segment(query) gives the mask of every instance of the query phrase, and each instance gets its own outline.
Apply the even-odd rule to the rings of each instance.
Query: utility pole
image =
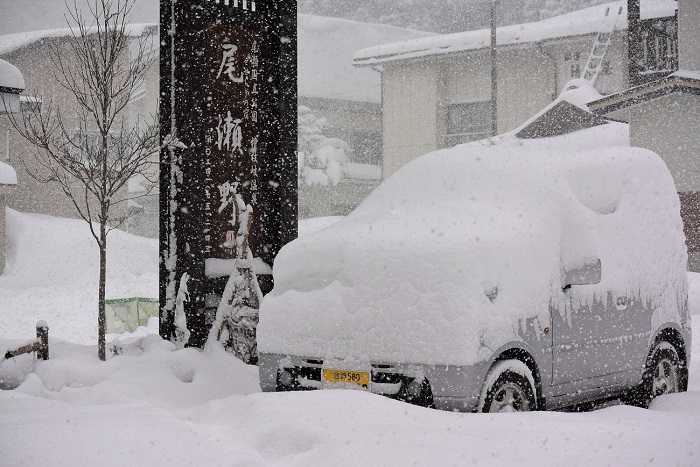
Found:
[[[496,27],[496,18],[497,14],[498,0],[491,0],[491,10],[490,14],[491,24],[490,59],[491,67],[491,113],[492,135],[496,136],[498,132],[497,123],[497,71],[496,50],[497,44],[496,40],[497,36]]]

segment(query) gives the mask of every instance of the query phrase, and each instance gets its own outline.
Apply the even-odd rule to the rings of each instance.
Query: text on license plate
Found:
[[[324,383],[345,383],[357,385],[364,389],[369,389],[370,379],[370,372],[327,369],[323,369],[323,375]]]

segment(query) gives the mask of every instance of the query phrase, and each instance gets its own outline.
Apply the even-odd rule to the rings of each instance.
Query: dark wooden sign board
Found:
[[[168,340],[173,336],[175,297],[183,272],[188,274],[189,301],[184,304],[190,336],[189,346],[203,346],[227,277],[218,277],[205,267],[213,261],[236,258],[232,245],[237,229],[233,217],[236,195],[253,208],[254,219],[249,238],[252,255],[271,267],[280,247],[297,237],[297,129],[296,0],[161,0],[160,111],[163,141],[172,134],[187,148],[170,146],[161,150],[160,165],[160,334]],[[258,278],[264,294],[272,289],[272,276],[264,274]]]

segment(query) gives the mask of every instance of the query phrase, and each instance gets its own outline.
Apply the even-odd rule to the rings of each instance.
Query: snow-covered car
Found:
[[[328,228],[296,240],[281,249],[274,266],[275,288],[262,302],[258,335],[260,385],[264,392],[342,387],[356,388],[439,409],[484,412],[554,409],[615,396],[643,405],[659,394],[686,390],[691,344],[687,299],[686,250],[677,192],[665,164],[655,153],[639,148],[621,147],[556,151],[539,148],[465,145],[428,154],[408,164],[383,183],[350,215]]]

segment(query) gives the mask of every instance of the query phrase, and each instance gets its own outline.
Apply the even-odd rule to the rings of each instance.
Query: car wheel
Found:
[[[641,385],[637,387],[628,401],[633,405],[646,408],[654,398],[664,394],[679,392],[683,389],[681,383],[680,359],[676,350],[669,342],[662,341],[650,352],[650,356],[647,361]]]
[[[518,360],[507,360],[496,363],[488,373],[482,392],[480,407],[480,411],[487,413],[510,412],[525,412],[537,410],[537,401],[535,396],[534,379],[530,370],[525,364]]]

